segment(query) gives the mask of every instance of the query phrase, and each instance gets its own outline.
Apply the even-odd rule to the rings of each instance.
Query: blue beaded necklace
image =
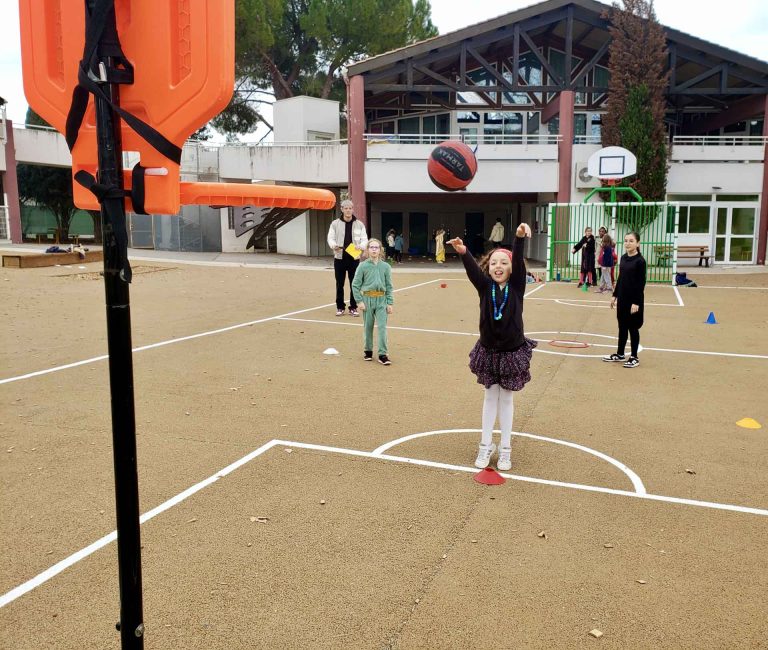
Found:
[[[494,320],[498,321],[502,319],[503,314],[502,313],[504,308],[507,303],[508,299],[508,295],[509,283],[506,284],[503,293],[503,299],[501,305],[497,308],[496,297],[496,283],[492,281],[492,289],[491,289],[493,308],[493,316]]]

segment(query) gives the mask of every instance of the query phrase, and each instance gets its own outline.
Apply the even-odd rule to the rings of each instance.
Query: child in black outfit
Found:
[[[644,314],[644,289],[646,282],[646,262],[640,252],[639,247],[640,235],[636,232],[631,232],[624,236],[624,245],[626,253],[621,257],[618,276],[613,293],[611,308],[616,307],[619,332],[617,352],[602,358],[607,362],[623,362],[624,368],[633,368],[639,365],[638,353],[640,338],[639,331],[643,324]],[[625,350],[628,334],[631,341],[631,356],[625,361]]]
[[[595,258],[596,246],[591,227],[585,227],[584,236],[573,248],[571,252],[576,253],[583,248],[580,272],[580,280],[578,284],[579,289],[583,285],[586,279],[587,286],[596,284],[596,279],[593,274],[595,267]]]

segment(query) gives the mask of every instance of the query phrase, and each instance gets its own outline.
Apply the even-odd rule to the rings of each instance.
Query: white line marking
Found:
[[[764,291],[768,290],[768,287],[748,287],[726,286],[705,286],[699,285],[695,288],[706,289],[713,289],[736,290],[751,290]]]
[[[471,473],[477,473],[477,468],[388,455],[379,452],[385,445],[372,452],[273,439],[245,456],[141,516],[140,523],[144,523],[179,503],[278,445],[356,456]],[[577,490],[595,492],[686,505],[764,516],[768,516],[768,510],[757,508],[686,499],[579,484],[501,473],[504,477],[512,480]],[[117,539],[115,530],[92,544],[73,554],[8,592],[0,597],[0,608],[5,606]],[[416,434],[399,439],[396,443],[411,438],[430,434]],[[553,442],[564,443],[550,438]]]
[[[0,608],[1,608],[49,580],[71,566],[82,560],[117,539],[117,531],[113,531],[92,544],[62,560],[36,576],[13,589],[0,597]],[[272,440],[207,478],[161,504],[155,508],[140,516],[140,523],[143,524],[176,505],[265,452],[279,442]]]
[[[677,286],[673,284],[673,288],[677,298],[680,307],[684,307],[685,306],[680,294]]]
[[[733,353],[710,351],[703,351],[642,346],[642,351],[664,352],[737,358],[760,359],[768,359],[768,355],[760,355],[740,353]],[[479,337],[479,333],[394,326],[387,324],[387,330],[393,330],[475,337]],[[578,335],[588,337],[601,337],[615,340],[616,336],[611,336],[582,332],[544,331],[539,332],[526,332],[526,336],[540,342],[548,342],[552,339],[546,339],[534,338],[535,334],[553,334],[558,335],[563,334]],[[358,327],[363,327],[362,323],[353,323],[315,319],[303,319],[287,317],[274,317],[279,320]],[[545,350],[538,346],[533,352],[538,353],[565,356],[579,358],[600,359],[602,355],[584,354],[568,351]],[[615,347],[610,345],[590,343],[590,347]]]
[[[195,334],[133,348],[132,352],[136,353],[169,345],[227,332],[275,320],[279,320],[289,316],[305,313],[333,306],[336,303],[327,303],[322,305],[246,322]],[[102,355],[80,361],[50,368],[0,380],[0,385],[47,374],[108,359],[108,355]],[[396,289],[395,293],[439,282],[441,280],[432,280]]]
[[[524,297],[527,298],[533,294],[546,286],[546,283],[541,283],[539,286],[528,292],[524,294]]]
[[[616,467],[627,476],[638,494],[646,494],[646,489],[638,475],[622,463],[611,457],[590,448],[571,442],[527,433],[513,432],[513,436],[524,437],[570,447],[589,454],[601,459]],[[409,435],[384,444],[373,451],[373,455],[380,456],[386,451],[395,446],[414,439],[448,433],[481,433],[480,429],[448,429],[420,433]]]

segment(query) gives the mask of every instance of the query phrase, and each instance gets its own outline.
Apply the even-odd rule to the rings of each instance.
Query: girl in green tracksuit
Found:
[[[392,313],[394,299],[390,265],[381,259],[382,245],[378,239],[369,239],[366,248],[368,258],[358,266],[352,285],[353,295],[363,313],[364,327],[364,360],[368,361],[373,359],[373,330],[375,321],[378,328],[378,362],[384,365],[390,365],[388,354],[386,326],[388,315]]]

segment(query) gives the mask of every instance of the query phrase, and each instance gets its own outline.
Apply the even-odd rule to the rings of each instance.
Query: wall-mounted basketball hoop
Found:
[[[615,204],[617,193],[622,192],[627,192],[634,196],[640,203],[644,200],[633,188],[619,185],[622,180],[637,173],[637,160],[635,155],[627,149],[613,146],[601,149],[590,156],[587,165],[587,172],[589,176],[596,177],[605,183],[604,187],[595,188],[589,192],[584,200],[586,204],[595,193],[606,192],[610,193],[609,201]]]

